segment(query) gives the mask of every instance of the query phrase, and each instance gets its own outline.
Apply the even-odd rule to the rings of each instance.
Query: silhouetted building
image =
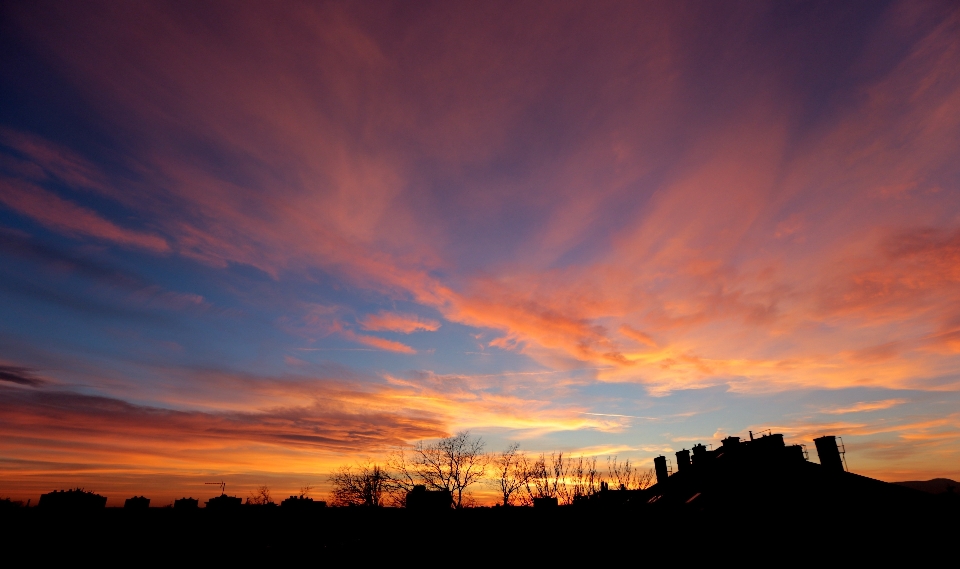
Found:
[[[21,501],[14,501],[10,498],[4,498],[0,500],[0,512],[14,510],[18,509],[24,505]]]
[[[325,501],[314,501],[311,497],[291,496],[287,499],[283,500],[279,505],[286,510],[311,510],[317,508],[323,508],[327,505]]]
[[[150,499],[142,496],[134,496],[134,497],[126,499],[124,505],[124,509],[132,509],[136,510],[149,509]]]
[[[174,509],[179,510],[194,510],[198,509],[199,505],[198,500],[191,497],[185,498],[187,497],[175,500],[174,505]]]
[[[802,445],[786,445],[782,434],[769,434],[754,439],[752,432],[750,440],[742,440],[738,437],[726,437],[718,448],[710,449],[700,443],[692,447],[692,461],[687,465],[685,450],[677,453],[679,467],[676,473],[668,473],[666,457],[660,456],[654,459],[658,483],[644,491],[630,491],[622,493],[601,492],[587,503],[602,506],[633,507],[664,509],[675,513],[699,511],[714,512],[723,515],[737,513],[755,517],[770,514],[801,516],[805,512],[820,516],[844,506],[861,512],[893,510],[916,513],[923,510],[925,496],[902,487],[847,472],[843,460],[844,449],[834,436],[821,437],[815,440],[821,464],[808,461]]]
[[[206,509],[219,510],[232,510],[240,508],[242,505],[242,498],[234,496],[229,496],[225,494],[220,494],[222,495],[209,499],[205,504]]]
[[[246,504],[244,504],[244,507],[250,507],[255,508],[266,509],[275,508],[279,505],[272,501],[264,503],[256,502],[251,502],[251,499],[248,497]]]
[[[697,444],[692,447],[692,465],[703,465],[708,460],[712,457],[706,446],[702,444]]]
[[[541,497],[537,498],[533,498],[533,506],[536,508],[554,508],[558,507],[559,503],[557,497]]]
[[[56,491],[41,495],[38,506],[47,509],[72,510],[85,510],[83,511],[103,509],[106,504],[107,498],[103,496],[77,488],[76,489]]]
[[[416,485],[406,496],[406,509],[422,511],[444,511],[453,508],[453,498],[451,492],[447,490],[427,490],[424,485]]]

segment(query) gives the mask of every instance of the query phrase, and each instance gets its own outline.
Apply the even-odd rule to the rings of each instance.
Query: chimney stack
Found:
[[[690,466],[690,451],[684,448],[683,450],[676,452],[677,466],[678,472],[683,471],[686,467]]]
[[[658,484],[663,483],[667,480],[668,474],[666,462],[666,458],[662,455],[654,458],[655,470],[656,476]]]
[[[821,465],[829,471],[836,472],[844,472],[845,470],[835,436],[822,436],[814,440]]]
[[[693,464],[704,464],[710,456],[710,451],[708,451],[706,446],[698,443],[692,447],[692,458]]]

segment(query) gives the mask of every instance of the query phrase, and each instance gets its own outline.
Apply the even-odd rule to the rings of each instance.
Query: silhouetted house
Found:
[[[14,501],[10,498],[4,498],[0,500],[0,512],[14,510],[18,509],[24,505],[21,501]]]
[[[658,483],[646,490],[632,492],[629,505],[681,511],[710,511],[756,515],[766,512],[798,515],[802,512],[825,516],[841,507],[865,511],[871,508],[909,508],[921,502],[924,497],[899,486],[847,472],[843,458],[844,450],[834,436],[819,437],[815,441],[821,464],[808,462],[803,445],[786,445],[782,434],[769,434],[755,439],[752,432],[748,441],[728,436],[717,449],[709,449],[701,444],[693,445],[692,453],[684,448],[676,453],[677,473],[668,473],[666,457],[661,456],[654,459]]]
[[[453,508],[453,500],[451,492],[447,490],[427,490],[424,485],[416,485],[406,496],[406,508],[411,510],[424,511],[444,511]]]
[[[557,508],[559,503],[557,497],[538,497],[533,499],[533,506],[536,508]]]
[[[174,505],[174,509],[179,510],[194,510],[198,509],[199,505],[198,500],[191,497],[187,498],[185,497],[180,499],[175,500]]]
[[[599,487],[599,491],[586,495],[575,496],[572,502],[575,507],[589,507],[605,509],[616,509],[641,503],[645,503],[647,494],[646,496],[645,490],[629,489],[622,486],[618,488],[611,488],[607,482],[601,481]]]
[[[206,509],[219,510],[234,510],[240,508],[242,505],[242,498],[234,496],[229,496],[225,494],[220,494],[222,495],[209,499],[205,504]]]
[[[56,491],[41,495],[38,506],[47,509],[87,511],[103,509],[106,504],[107,498],[103,496],[77,488],[77,489]]]
[[[291,496],[287,499],[283,500],[279,505],[286,510],[300,511],[303,510],[312,510],[318,508],[323,508],[327,505],[325,501],[314,501],[311,497]]]
[[[126,499],[124,503],[124,509],[132,509],[136,510],[149,509],[150,499],[140,496],[138,497],[136,496],[131,498]]]

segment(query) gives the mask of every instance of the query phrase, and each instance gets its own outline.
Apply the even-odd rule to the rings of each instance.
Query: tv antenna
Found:
[[[221,481],[222,482],[208,482],[203,484],[210,485],[216,485],[220,486],[221,490],[221,494],[225,494],[225,482]]]

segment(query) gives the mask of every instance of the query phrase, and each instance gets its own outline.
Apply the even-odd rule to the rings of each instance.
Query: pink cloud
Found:
[[[335,334],[349,341],[359,343],[380,350],[409,354],[417,354],[415,349],[400,342],[363,334],[359,334],[352,330],[342,318],[343,308],[338,306],[318,305],[303,306],[303,313],[296,319],[284,319],[281,324],[292,332],[313,340]]]
[[[143,248],[159,253],[168,252],[170,248],[166,241],[158,236],[122,228],[103,218],[93,211],[70,202],[29,183],[7,179],[0,179],[0,202],[20,213],[51,229],[73,235],[87,236],[113,242],[122,246]]]
[[[105,193],[114,193],[96,167],[75,152],[34,135],[5,128],[0,128],[0,142],[26,157],[26,161],[17,159],[14,168],[34,181],[42,181],[52,177],[57,179],[76,189],[91,189]]]
[[[423,318],[414,314],[401,313],[382,311],[380,313],[368,315],[358,322],[364,330],[377,331],[393,331],[407,334],[419,331],[437,331],[440,327],[440,323],[434,320]]]
[[[417,354],[416,350],[402,343],[377,337],[368,335],[358,334],[349,330],[346,330],[340,333],[346,339],[382,350],[408,354]]]

